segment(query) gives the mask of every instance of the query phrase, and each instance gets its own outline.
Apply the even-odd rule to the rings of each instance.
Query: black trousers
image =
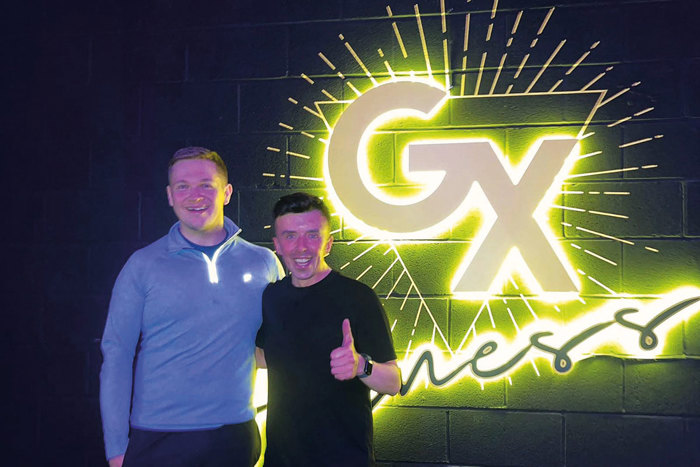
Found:
[[[143,430],[132,428],[124,460],[123,467],[157,467],[161,466],[176,467],[253,467],[260,456],[260,437],[255,420],[240,424],[226,425],[216,429],[192,431],[164,432]]]

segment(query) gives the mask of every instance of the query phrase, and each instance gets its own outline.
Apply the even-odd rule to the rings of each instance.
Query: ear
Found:
[[[277,237],[276,236],[272,238],[275,249],[275,252],[279,254],[280,249]]]
[[[333,242],[333,236],[331,235],[330,234],[326,245],[325,250],[324,256],[326,256],[330,253]]]
[[[230,201],[231,195],[232,197],[233,188],[231,184],[227,184],[224,190],[225,197],[224,201],[224,205],[228,205]]]
[[[173,207],[174,205],[172,195],[171,187],[168,185],[167,184],[166,189],[167,197],[169,205],[169,206]]]

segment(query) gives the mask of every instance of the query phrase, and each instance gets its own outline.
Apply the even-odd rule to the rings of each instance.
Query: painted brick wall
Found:
[[[303,129],[320,136],[318,118],[299,108],[321,98],[320,88],[341,100],[355,95],[316,54],[321,51],[362,91],[371,84],[337,36],[343,33],[373,71],[386,69],[375,49],[380,46],[393,63],[402,62],[384,2],[347,0],[190,2],[175,0],[141,2],[29,0],[2,14],[2,87],[4,96],[2,173],[9,199],[3,236],[9,252],[4,269],[2,362],[5,379],[2,412],[7,465],[103,465],[98,401],[99,343],[112,284],[129,253],[161,236],[174,220],[164,196],[166,162],[176,148],[191,144],[210,146],[225,156],[236,192],[226,213],[242,225],[246,238],[269,246],[269,208],[279,195],[301,189],[322,194],[323,183],[289,176],[321,176],[321,158],[284,157],[285,151],[317,154],[318,142],[298,133]],[[546,46],[530,48],[529,41],[515,40],[509,53],[518,57],[532,53],[520,79],[530,82],[561,38],[568,40],[558,64],[565,71],[595,41],[601,42],[564,85],[578,88],[613,65],[598,84],[615,92],[641,80],[641,84],[599,110],[590,126],[597,144],[583,143],[583,151],[604,147],[606,153],[581,162],[580,173],[656,164],[656,169],[606,173],[574,180],[567,191],[629,191],[636,196],[603,205],[607,210],[628,214],[629,221],[585,218],[588,227],[636,243],[632,245],[588,235],[559,223],[583,223],[580,212],[565,210],[554,222],[562,241],[605,252],[619,267],[596,264],[597,279],[616,291],[655,295],[679,283],[700,285],[700,44],[694,27],[700,4],[694,0],[500,0],[493,30],[502,32],[469,53],[466,93],[475,92],[481,53],[500,58],[517,12],[524,11],[520,35],[533,38],[548,9],[557,7],[540,39]],[[565,378],[544,365],[508,380],[484,386],[466,378],[445,389],[430,388],[389,400],[375,416],[377,457],[386,465],[696,465],[700,463],[700,315],[674,330],[659,361],[599,357],[579,362]],[[467,304],[450,298],[447,279],[422,265],[427,261],[453,269],[463,246],[473,239],[474,226],[463,222],[441,237],[452,241],[437,249],[420,242],[401,249],[451,346],[457,346],[472,318]],[[457,113],[436,121],[464,134],[488,134],[509,154],[521,153],[532,135],[571,120],[567,107],[531,107],[526,103],[500,108],[464,121]],[[338,219],[332,264],[357,277],[369,263],[383,271],[383,251],[372,250],[361,264],[352,260],[370,245]],[[462,31],[466,11],[473,12],[473,30],[488,26],[492,0],[446,1],[448,28]],[[397,152],[413,130],[404,127],[403,133],[376,138],[377,147],[395,154],[394,159],[373,160],[378,183],[401,183]],[[429,54],[441,58],[440,1],[420,1]],[[574,317],[600,302],[601,290],[586,281],[582,294],[587,303],[562,306],[562,317]],[[413,1],[388,2],[402,31],[415,30]],[[390,319],[398,317],[408,286],[401,282],[385,302]],[[399,350],[406,348],[414,322],[400,321],[393,333]],[[564,198],[564,204],[590,210],[600,209],[599,197]],[[450,34],[451,67],[460,69],[461,36]],[[433,323],[420,321],[414,339],[430,340]],[[615,120],[650,106],[654,111],[610,128]],[[406,48],[421,51],[419,35],[405,33]],[[398,275],[393,272],[376,290],[385,297]],[[486,66],[481,92],[494,80],[496,66]],[[619,148],[624,143],[663,134],[652,142]],[[505,67],[501,80],[513,80],[518,65]],[[556,83],[545,74],[539,84],[544,91]],[[406,306],[416,308],[417,297],[411,293]],[[278,122],[293,123],[295,131],[285,130]],[[316,82],[312,88],[300,75],[304,73]],[[462,75],[451,75],[456,87]]]

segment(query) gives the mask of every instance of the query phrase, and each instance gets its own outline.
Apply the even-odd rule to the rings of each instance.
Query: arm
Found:
[[[129,421],[132,390],[132,375],[135,350],[140,335],[144,296],[136,282],[134,262],[131,258],[120,273],[113,290],[107,319],[101,345],[103,360],[100,376],[100,399],[106,454],[111,466],[119,466],[123,458],[128,442]]]
[[[397,394],[401,387],[401,373],[396,360],[392,360],[384,363],[374,362],[371,375],[359,379],[371,389],[378,393],[387,394],[392,396]],[[362,355],[358,355],[359,359],[358,364],[358,368],[364,368],[365,361]]]
[[[342,345],[331,352],[331,372],[337,380],[349,380],[358,376],[358,368],[364,368],[365,361],[363,357],[356,352],[349,320],[345,319],[343,322],[343,341]],[[401,377],[399,368],[395,360],[382,363],[374,363],[372,373],[373,374],[359,379],[371,389],[379,393],[394,395],[400,390],[401,384]]]

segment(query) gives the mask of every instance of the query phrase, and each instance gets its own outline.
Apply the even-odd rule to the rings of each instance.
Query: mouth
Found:
[[[202,212],[207,210],[208,208],[208,206],[193,206],[189,207],[186,207],[186,210],[192,212]]]
[[[311,258],[295,258],[294,261],[295,264],[300,267],[305,267],[309,265],[311,261]]]

